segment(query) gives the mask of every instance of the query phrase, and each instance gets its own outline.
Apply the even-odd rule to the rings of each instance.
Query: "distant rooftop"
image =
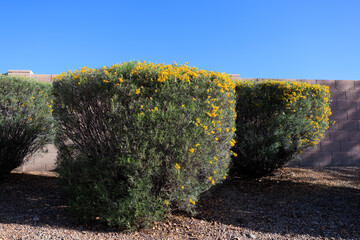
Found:
[[[57,75],[58,74],[35,74],[30,70],[8,70],[8,73],[6,73],[10,76],[21,76],[31,78],[42,81],[47,82],[52,82],[53,80]]]

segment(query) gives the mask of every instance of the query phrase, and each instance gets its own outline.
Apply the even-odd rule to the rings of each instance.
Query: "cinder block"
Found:
[[[50,164],[44,164],[45,171],[52,171],[56,169],[56,165]]]
[[[338,100],[333,100],[330,102],[330,106],[331,110],[338,110]]]
[[[335,166],[346,166],[351,165],[353,161],[352,154],[351,152],[333,152],[332,155],[333,161],[332,165]]]
[[[360,91],[358,90],[347,90],[346,93],[346,99],[353,100],[359,100],[360,98]]]
[[[330,134],[330,130],[328,130],[330,129],[326,130],[324,134],[324,139],[323,137],[322,141],[331,141]]]
[[[335,90],[331,91],[330,89],[330,99],[334,100],[345,99],[346,99],[346,91],[344,90]]]
[[[35,164],[38,165],[45,164],[49,164],[54,165],[56,160],[57,155],[58,154],[53,152],[51,153],[46,153],[35,158]]]
[[[352,157],[353,161],[352,162],[352,166],[359,166],[360,168],[360,152],[352,152]]]
[[[355,87],[355,89],[360,90],[360,81],[358,80],[359,81],[354,81]]]
[[[349,131],[350,141],[354,141],[359,143],[360,145],[360,131],[351,131],[350,133]]]
[[[330,91],[331,89],[335,89],[336,88],[335,81],[336,80],[316,80],[316,83],[319,84],[329,86]]]
[[[349,132],[347,131],[330,131],[330,140],[333,141],[349,141],[350,137],[349,139]]]
[[[356,120],[348,120],[342,121],[340,120],[335,123],[336,127],[337,125],[337,130],[340,131],[356,131],[358,128],[358,121]]]
[[[335,83],[336,89],[341,90],[354,90],[355,88],[355,86],[354,81],[350,80],[336,80]]]
[[[335,121],[335,123],[332,122],[335,120],[333,120],[329,122],[329,126],[328,130],[331,131],[338,131],[339,130],[338,127],[338,121]]]
[[[297,81],[306,83],[311,84],[317,84],[316,80],[317,81],[318,80],[308,79],[300,79]]]
[[[340,152],[340,144],[339,142],[323,141],[320,144],[321,148],[321,152]]]
[[[347,117],[347,111],[345,110],[333,110],[331,111],[332,113],[331,117],[330,115],[330,120],[336,120],[334,121],[341,120],[345,120],[349,119]]]
[[[25,165],[24,167],[24,171],[45,171],[45,166],[43,165]]]
[[[341,147],[340,151],[343,152],[360,152],[360,142],[349,141],[347,142],[342,142],[340,143]]]
[[[313,153],[312,155],[313,163],[313,167],[317,167],[321,168],[329,166],[333,165],[332,164],[332,154],[329,152],[323,152],[319,153]]]
[[[339,110],[356,109],[357,105],[357,101],[349,100],[337,100],[337,104],[338,110]]]
[[[360,110],[352,109],[348,109],[347,111],[348,119],[351,120],[360,120]]]
[[[300,157],[301,159],[300,161],[296,162],[293,163],[293,165],[297,164],[297,166],[302,167],[313,167],[313,164],[312,153],[308,152],[303,152],[305,153],[302,153]]]

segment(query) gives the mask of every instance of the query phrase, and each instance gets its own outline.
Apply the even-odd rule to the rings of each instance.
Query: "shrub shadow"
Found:
[[[326,184],[327,179],[322,180],[324,184],[318,183],[311,183],[296,181],[287,178],[283,180],[279,177],[267,177],[259,180],[250,180],[232,179],[214,187],[202,195],[198,205],[199,218],[209,221],[217,221],[223,223],[266,233],[309,235],[315,237],[337,238],[342,237],[353,239],[360,239],[360,192],[359,183],[357,188],[339,187]],[[360,174],[359,169],[355,169],[351,174],[354,184],[360,182]],[[343,172],[330,171],[330,174],[341,179]]]
[[[112,232],[115,230],[104,227],[104,225],[98,224],[81,225],[72,218],[70,214],[69,208],[66,203],[66,197],[59,187],[57,177],[55,172],[33,172],[36,174],[18,173],[14,173],[14,172],[4,178],[0,183],[0,224],[9,224],[13,223],[18,224],[24,224],[34,226],[43,226],[48,225],[52,227],[58,227],[82,231],[83,230],[87,230],[101,232]]]
[[[315,237],[359,239],[360,235],[360,190],[359,183],[360,179],[359,168],[352,171],[341,171],[329,170],[323,181],[328,181],[328,175],[341,180],[344,174],[350,174],[354,188],[331,186],[327,184],[303,182],[299,181],[297,172],[302,170],[293,169],[295,174],[291,177],[267,177],[260,180],[250,180],[232,179],[215,186],[203,194],[197,205],[198,217],[210,223],[216,221],[224,224],[266,233],[309,235]],[[25,224],[33,226],[45,226],[58,227],[82,231],[94,231],[107,233],[119,231],[98,224],[82,225],[72,220],[65,202],[65,198],[58,185],[57,179],[52,172],[47,176],[34,175],[19,173],[12,173],[0,182],[0,224]]]

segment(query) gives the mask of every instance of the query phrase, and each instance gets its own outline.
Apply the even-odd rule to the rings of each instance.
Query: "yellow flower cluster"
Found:
[[[174,167],[175,167],[176,170],[179,170],[181,168],[179,164],[177,162]]]
[[[204,70],[200,70],[195,67],[189,67],[187,64],[179,66],[176,63],[172,65],[156,64],[149,62],[148,63],[144,61],[145,62],[138,63],[131,73],[134,76],[142,76],[144,73],[147,78],[155,79],[159,82],[172,81],[180,81],[191,82],[193,79],[201,77],[209,78],[213,79],[214,85],[218,87],[222,93],[230,90],[235,88],[235,84],[230,78],[228,74],[222,73],[218,73]]]

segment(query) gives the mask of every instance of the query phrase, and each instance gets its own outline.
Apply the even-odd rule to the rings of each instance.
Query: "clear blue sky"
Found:
[[[132,60],[144,60],[153,62],[170,64],[174,61],[182,65],[186,62],[201,69],[238,74],[245,78],[282,78],[360,80],[360,0],[215,0],[162,0],[111,0],[92,1],[72,0],[57,1],[53,0],[0,0],[0,73],[5,73],[10,69],[30,69],[37,74],[57,74],[65,71],[78,69],[84,66],[96,68]]]

